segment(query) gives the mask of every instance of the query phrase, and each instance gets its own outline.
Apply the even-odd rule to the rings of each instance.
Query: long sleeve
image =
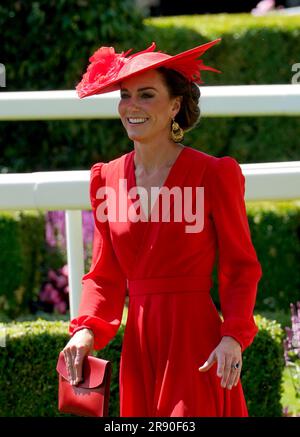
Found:
[[[243,351],[252,343],[258,331],[253,315],[257,291],[257,286],[262,274],[262,270],[252,243],[244,199],[245,189],[245,178],[238,163],[234,158],[228,156],[221,158],[213,158],[208,172],[210,199],[212,207],[212,216],[217,235],[218,251],[218,281],[221,310],[224,320],[221,326],[221,336],[231,336],[239,342]]]
[[[69,332],[72,336],[79,330],[83,328],[88,328],[92,330],[94,335],[94,349],[99,350],[105,347],[108,343],[116,334],[121,322],[126,292],[126,278],[120,267],[111,243],[108,222],[99,221],[96,217],[97,207],[101,201],[96,198],[96,193],[100,186],[104,186],[105,180],[101,172],[105,163],[96,163],[91,167],[90,186],[90,198],[94,221],[94,230],[92,260],[90,270],[82,278],[82,293],[78,317],[71,320],[69,327]]]

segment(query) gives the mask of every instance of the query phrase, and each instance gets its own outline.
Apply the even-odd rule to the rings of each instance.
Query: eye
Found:
[[[122,98],[120,99],[125,99],[129,97],[129,95],[125,93],[121,93],[120,97]]]
[[[142,96],[142,98],[146,98],[146,99],[154,97],[154,95],[149,93],[144,93],[140,96]]]

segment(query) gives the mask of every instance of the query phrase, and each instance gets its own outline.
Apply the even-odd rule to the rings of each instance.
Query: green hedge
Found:
[[[17,323],[5,324],[6,336],[6,348],[0,348],[0,416],[66,416],[59,413],[57,409],[58,384],[57,374],[55,369],[59,351],[63,348],[68,340],[68,323],[64,321],[49,321],[41,320]],[[108,347],[94,355],[112,360],[113,367],[111,387],[111,395],[109,411],[110,416],[119,416],[118,383],[119,361],[122,341],[122,327]]]
[[[5,325],[6,331],[6,348],[0,348],[0,416],[61,416],[57,409],[57,376],[55,368],[58,354],[68,340],[67,329],[68,323],[61,321],[54,322],[42,320],[32,322],[13,323]],[[242,381],[250,416],[281,416],[282,407],[280,401],[283,366],[282,335],[281,327],[275,322],[257,316],[256,319],[260,330],[253,343],[244,353],[243,358]],[[95,355],[112,360],[113,368],[109,416],[119,416],[119,386],[118,381],[119,363],[124,329],[122,325],[116,336],[110,344]]]
[[[250,416],[257,417],[277,417],[282,415],[282,411],[281,398],[283,390],[282,381],[284,366],[285,366],[283,352],[283,342],[284,332],[280,324],[273,320],[269,320],[256,314],[255,320],[259,328],[259,332],[255,338],[251,346],[246,349],[243,355],[243,363],[242,378],[244,390]]]
[[[156,41],[160,50],[174,54],[220,36],[223,41],[205,54],[205,62],[222,70],[222,75],[203,72],[204,82],[209,85],[292,83],[292,64],[299,62],[298,50],[300,18],[283,16],[254,17],[249,14],[225,14],[202,16],[142,19],[129,0],[76,2],[61,0],[54,2],[43,0],[32,2],[3,0],[0,6],[0,28],[4,30],[1,52],[1,62],[6,65],[7,91],[26,90],[74,89],[87,65],[89,57],[99,45],[113,45],[119,51],[132,47],[137,51]],[[133,148],[119,120],[77,120],[73,121],[5,122],[0,123],[0,136],[2,143],[0,150],[0,171],[33,171],[79,169],[89,168],[95,161],[112,159]],[[300,126],[297,117],[255,117],[203,118],[198,127],[186,135],[185,144],[218,156],[230,155],[242,162],[261,162],[299,159],[298,139],[300,135]],[[21,35],[26,35],[21,46],[18,42]],[[56,39],[63,33],[64,38]]]
[[[289,313],[289,303],[298,301],[300,286],[300,275],[299,266],[300,246],[299,242],[300,236],[300,201],[292,201],[290,202],[248,202],[246,206],[252,241],[262,268],[263,274],[259,282],[256,303],[255,311],[275,311],[282,310]],[[213,274],[213,284],[212,294],[215,301],[220,310],[218,291],[217,270],[216,265]]]
[[[247,206],[248,218],[252,236],[253,243],[262,266],[263,274],[262,278],[259,284],[256,305],[257,311],[268,310],[285,310],[289,312],[290,304],[299,300],[300,284],[300,273],[299,269],[300,249],[300,201],[295,201],[291,202],[250,202]]]
[[[41,283],[42,274],[41,270],[41,266],[43,258],[45,225],[44,215],[36,211],[27,211],[5,212],[1,211],[0,217],[0,313],[10,317],[15,317],[28,310],[28,306],[30,302],[36,294]]]

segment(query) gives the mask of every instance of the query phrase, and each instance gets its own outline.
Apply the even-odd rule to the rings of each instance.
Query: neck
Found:
[[[139,167],[143,169],[145,173],[150,174],[162,168],[171,167],[184,146],[181,144],[176,143],[171,140],[163,142],[161,141],[150,142],[134,141],[135,158],[134,160],[136,169]]]

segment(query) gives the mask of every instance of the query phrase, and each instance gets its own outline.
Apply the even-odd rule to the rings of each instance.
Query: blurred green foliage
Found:
[[[300,201],[280,202],[266,202],[250,202],[246,203],[248,220],[251,234],[251,238],[257,254],[258,259],[261,264],[263,274],[259,282],[255,310],[266,312],[283,311],[282,320],[286,320],[285,314],[289,314],[290,302],[295,302],[299,299],[300,279],[299,267],[300,251]],[[216,305],[220,308],[218,292],[217,265],[215,265],[213,276],[214,286],[213,284],[212,295]]]

